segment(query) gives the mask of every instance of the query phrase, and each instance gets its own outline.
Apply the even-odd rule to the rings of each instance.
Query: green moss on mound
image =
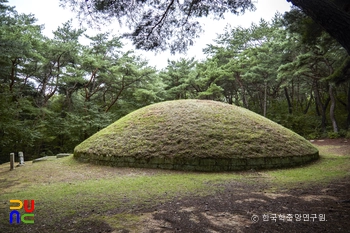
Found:
[[[90,137],[75,148],[74,157],[81,161],[117,166],[143,167],[185,170],[212,171],[239,170],[282,167],[299,165],[318,158],[318,150],[309,142],[299,135],[261,116],[243,108],[215,101],[193,100],[180,100],[158,103],[145,107],[131,113]]]

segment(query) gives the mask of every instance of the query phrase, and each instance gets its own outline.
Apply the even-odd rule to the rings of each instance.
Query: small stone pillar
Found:
[[[19,160],[19,165],[24,165],[24,157],[23,152],[18,152]]]
[[[14,168],[15,158],[15,154],[14,153],[10,153],[10,170],[13,170]]]

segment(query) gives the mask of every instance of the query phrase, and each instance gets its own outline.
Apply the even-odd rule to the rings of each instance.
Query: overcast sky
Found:
[[[247,12],[243,15],[238,16],[232,15],[226,15],[225,20],[217,21],[206,19],[203,26],[205,31],[187,53],[173,56],[168,52],[164,52],[160,54],[154,54],[153,52],[137,51],[138,54],[142,54],[142,57],[148,59],[151,66],[155,66],[159,69],[166,67],[167,63],[167,59],[176,60],[183,56],[188,58],[195,57],[200,60],[205,58],[202,49],[206,47],[207,44],[211,44],[218,34],[222,33],[226,25],[229,24],[233,27],[238,26],[249,27],[252,22],[258,23],[261,18],[270,21],[277,11],[278,12],[283,13],[290,10],[291,4],[284,0],[254,0],[257,10],[253,12]],[[38,21],[37,23],[45,26],[43,33],[47,36],[52,37],[52,31],[56,30],[56,29],[71,18],[76,25],[79,25],[78,21],[74,19],[75,15],[70,10],[59,7],[59,0],[9,0],[9,6],[15,6],[18,13],[34,14]],[[121,30],[119,24],[115,24],[108,27],[109,32],[112,28],[114,34],[118,35],[118,32]],[[89,35],[93,35],[96,31],[90,30],[86,31]],[[126,47],[129,49],[134,49],[130,43]]]

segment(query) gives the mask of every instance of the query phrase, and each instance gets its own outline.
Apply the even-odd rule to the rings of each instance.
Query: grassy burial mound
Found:
[[[80,161],[113,166],[128,167],[162,168],[167,169],[203,171],[221,171],[287,167],[303,164],[318,158],[318,150],[309,142],[302,137],[284,127],[246,109],[232,105],[214,101],[198,100],[180,100],[158,103],[142,108],[129,114],[90,137],[75,148],[74,157]]]

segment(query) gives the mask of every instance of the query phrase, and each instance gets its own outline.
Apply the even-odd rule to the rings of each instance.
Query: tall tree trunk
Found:
[[[11,79],[9,87],[11,94],[13,91],[13,87],[15,83],[16,75],[15,75],[17,64],[18,58],[15,58],[15,59],[10,62],[12,62],[11,71]]]
[[[333,87],[330,83],[329,88],[329,94],[331,102],[330,109],[330,118],[332,123],[333,131],[333,132],[338,133],[338,128],[337,123],[335,117],[335,107],[336,103],[333,90]]]
[[[347,101],[347,115],[348,113],[347,120],[347,127],[349,131],[350,129],[350,81],[348,84],[348,89],[347,98],[348,96]]]
[[[226,96],[226,100],[227,99],[229,104],[232,105],[233,103],[233,96],[234,95],[230,94]]]
[[[290,114],[292,114],[292,106],[289,96],[287,87],[284,87],[284,92],[287,100],[288,106],[289,115]]]
[[[263,112],[263,116],[266,117],[267,109],[267,81],[265,81],[264,94],[264,101]]]
[[[245,88],[241,79],[240,74],[239,72],[235,72],[235,77],[241,88],[241,92],[243,104],[243,107],[248,109],[248,104],[246,98],[245,92]]]
[[[313,98],[313,94],[311,90],[311,95],[306,107],[304,111],[303,112],[304,114],[308,114],[307,113],[311,105]],[[316,106],[317,108],[317,105]]]
[[[301,9],[316,22],[319,24],[334,38],[345,48],[350,56],[350,14],[336,5],[333,1],[327,0],[287,0],[288,2],[292,2],[293,4]]]
[[[321,127],[323,132],[326,132],[326,111],[328,104],[330,100],[330,98],[327,99],[323,105],[319,91],[318,82],[317,80],[314,80],[315,84],[314,87],[315,99],[317,107],[321,115]]]
[[[322,125],[321,125],[323,132],[326,132],[327,131],[326,128],[327,123],[326,112],[328,105],[330,101],[330,98],[328,97],[324,104],[321,106],[322,110]]]

